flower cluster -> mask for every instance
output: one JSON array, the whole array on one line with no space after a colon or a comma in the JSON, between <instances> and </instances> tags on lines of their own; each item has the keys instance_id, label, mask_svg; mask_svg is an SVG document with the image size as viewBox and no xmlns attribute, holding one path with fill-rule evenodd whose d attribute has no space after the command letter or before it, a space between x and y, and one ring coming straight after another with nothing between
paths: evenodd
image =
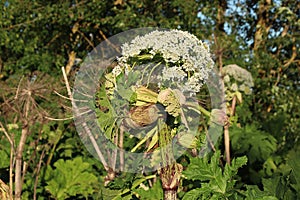
<instances>
[{"instance_id":1,"label":"flower cluster","mask_svg":"<svg viewBox=\"0 0 300 200\"><path fill-rule=\"evenodd\" d=\"M157 58L157 56L161 57L165 66L160 75L158 75L163 83L166 81L176 81L176 84L181 85L179 88L185 91L189 91L194 93L199 92L201 87L208 78L209 74L213 67L213 62L207 46L195 37L195 36L184 31L174 30L169 31L154 31L142 36L138 36L129 43L122 44L122 57L118 58L119 66L112 71L116 76L121 72L120 68L125 68L125 71L130 69L128 63L129 59L140 57L147 53L149 58ZM158 83L159 86L164 84Z\"/></svg>"},{"instance_id":2,"label":"flower cluster","mask_svg":"<svg viewBox=\"0 0 300 200\"><path fill-rule=\"evenodd\" d=\"M234 92L238 90L243 92L246 94L250 94L251 92L251 87L255 86L254 85L253 80L251 73L235 64L230 64L232 65L228 65L223 68L224 80L225 83L230 90Z\"/></svg>"}]
</instances>

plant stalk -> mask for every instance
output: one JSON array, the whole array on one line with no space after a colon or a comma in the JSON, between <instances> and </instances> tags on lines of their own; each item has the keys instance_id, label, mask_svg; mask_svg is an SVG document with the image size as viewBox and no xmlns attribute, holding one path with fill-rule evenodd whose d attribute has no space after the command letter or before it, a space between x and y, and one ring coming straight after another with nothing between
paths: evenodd
<instances>
[{"instance_id":1,"label":"plant stalk","mask_svg":"<svg viewBox=\"0 0 300 200\"><path fill-rule=\"evenodd\" d=\"M176 163L176 161L173 156L172 145L172 139L171 130L169 126L164 122L163 123L162 119L158 119L159 141L159 143L162 163L162 168L159 170L160 176L162 183L162 188L164 192L164 200L176 200L177 198L177 190L180 183L180 179L182 170L182 166L180 164Z\"/></svg>"},{"instance_id":2,"label":"plant stalk","mask_svg":"<svg viewBox=\"0 0 300 200\"><path fill-rule=\"evenodd\" d=\"M28 130L29 128L27 124L25 124L22 129L21 137L20 140L16 153L16 157L15 174L15 200L19 200L21 199L22 187L22 156L26 140L29 130Z\"/></svg>"},{"instance_id":3,"label":"plant stalk","mask_svg":"<svg viewBox=\"0 0 300 200\"><path fill-rule=\"evenodd\" d=\"M177 189L175 190L164 190L164 200L176 200L177 198Z\"/></svg>"}]
</instances>

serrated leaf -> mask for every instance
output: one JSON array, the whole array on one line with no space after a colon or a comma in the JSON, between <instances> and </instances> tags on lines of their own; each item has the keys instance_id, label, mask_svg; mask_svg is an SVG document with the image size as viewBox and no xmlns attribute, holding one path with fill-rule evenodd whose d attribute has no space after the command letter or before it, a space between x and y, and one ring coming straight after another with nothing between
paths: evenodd
<instances>
[{"instance_id":1,"label":"serrated leaf","mask_svg":"<svg viewBox=\"0 0 300 200\"><path fill-rule=\"evenodd\" d=\"M161 183L160 181L156 181L153 185L152 187L147 190L140 188L133 190L135 192L139 195L140 199L155 200L162 200L163 198L163 192L162 188Z\"/></svg>"},{"instance_id":2,"label":"serrated leaf","mask_svg":"<svg viewBox=\"0 0 300 200\"><path fill-rule=\"evenodd\" d=\"M249 159L249 164L253 163L257 161L261 161L262 162L268 159L268 158L272 153L276 151L277 145L277 140L271 135L265 132L258 130L256 126L253 123L252 125L248 125L247 124L245 128L240 128L235 126L231 127L230 131L231 135L231 142L233 151L237 154L246 154Z\"/></svg>"},{"instance_id":3,"label":"serrated leaf","mask_svg":"<svg viewBox=\"0 0 300 200\"><path fill-rule=\"evenodd\" d=\"M233 158L231 166L226 164L224 171L222 169L219 164L220 160L220 151L216 151L209 161L207 157L201 158L192 158L190 164L186 170L182 173L184 177L188 179L201 181L201 188L194 191L190 194L198 193L196 194L202 198L198 199L218 199L226 197L231 197L234 193L234 186L236 182L233 175L236 175L239 168L245 164L246 164L247 160L246 156L234 159ZM187 196L186 198L192 198Z\"/></svg>"},{"instance_id":4,"label":"serrated leaf","mask_svg":"<svg viewBox=\"0 0 300 200\"><path fill-rule=\"evenodd\" d=\"M245 200L279 200L274 196L272 196L265 192L260 190L256 185L254 186L246 186L247 189L245 193L244 193L246 197Z\"/></svg>"},{"instance_id":5,"label":"serrated leaf","mask_svg":"<svg viewBox=\"0 0 300 200\"><path fill-rule=\"evenodd\" d=\"M184 196L182 200L198 200L202 192L203 191L199 188L195 189L194 189L187 192Z\"/></svg>"},{"instance_id":6,"label":"serrated leaf","mask_svg":"<svg viewBox=\"0 0 300 200\"><path fill-rule=\"evenodd\" d=\"M228 178L232 177L237 174L239 168L246 164L247 162L247 157L245 156L241 157L239 157L232 160L231 165L226 164L225 166L224 175L228 177Z\"/></svg>"},{"instance_id":7,"label":"serrated leaf","mask_svg":"<svg viewBox=\"0 0 300 200\"><path fill-rule=\"evenodd\" d=\"M216 174L220 175L219 174L221 173L221 169L218 166L217 161L218 163L218 159L220 157L220 153L218 152L214 154L214 155L211 159L211 163L209 164L207 160L203 158L194 158L191 160L191 164L188 166L187 170L184 171L183 174L187 179L196 180L206 181L215 178Z\"/></svg>"},{"instance_id":8,"label":"serrated leaf","mask_svg":"<svg viewBox=\"0 0 300 200\"><path fill-rule=\"evenodd\" d=\"M289 157L287 162L289 166L290 166L292 170L292 174L295 181L295 182L292 186L296 191L300 191L300 162L299 157L300 155L299 150L300 148L299 148L294 150L294 149L289 152Z\"/></svg>"},{"instance_id":9,"label":"serrated leaf","mask_svg":"<svg viewBox=\"0 0 300 200\"><path fill-rule=\"evenodd\" d=\"M54 163L55 169L53 170L50 168L47 176L48 178L46 189L52 196L58 199L65 199L69 197L81 195L86 197L94 191L93 185L98 183L97 177L93 174L87 171L90 166L90 164L86 162L83 162L81 157L77 157L74 159L65 161L61 159Z\"/></svg>"}]
</instances>

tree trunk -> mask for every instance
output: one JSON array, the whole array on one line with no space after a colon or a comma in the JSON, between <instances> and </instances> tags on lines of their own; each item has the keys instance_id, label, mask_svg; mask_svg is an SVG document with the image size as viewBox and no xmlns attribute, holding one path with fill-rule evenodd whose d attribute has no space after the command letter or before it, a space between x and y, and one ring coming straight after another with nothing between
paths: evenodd
<instances>
[{"instance_id":1,"label":"tree trunk","mask_svg":"<svg viewBox=\"0 0 300 200\"><path fill-rule=\"evenodd\" d=\"M271 4L271 0L267 0L263 1L260 1L259 5L258 14L257 12L258 20L256 26L256 30L254 36L254 41L253 50L258 50L258 49L264 41L264 39L269 31L271 26L272 25L268 24L269 20L269 16L268 14Z\"/></svg>"}]
</instances>

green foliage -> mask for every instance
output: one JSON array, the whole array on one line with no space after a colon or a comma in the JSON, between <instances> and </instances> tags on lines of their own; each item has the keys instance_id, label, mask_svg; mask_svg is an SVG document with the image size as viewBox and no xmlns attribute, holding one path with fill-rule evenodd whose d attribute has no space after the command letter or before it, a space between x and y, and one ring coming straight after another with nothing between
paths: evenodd
<instances>
[{"instance_id":1,"label":"green foliage","mask_svg":"<svg viewBox=\"0 0 300 200\"><path fill-rule=\"evenodd\" d=\"M242 194L244 194L245 198L241 198L241 199L252 200L257 200L255 199L264 200L277 200L279 199L274 196L272 196L267 192L261 191L256 185L254 186L246 186L246 191Z\"/></svg>"},{"instance_id":2,"label":"green foliage","mask_svg":"<svg viewBox=\"0 0 300 200\"><path fill-rule=\"evenodd\" d=\"M272 180L266 181L263 182L264 187L263 191L259 189L256 185L241 185L238 174L238 170L242 168L247 162L246 156L233 159L231 165L225 164L225 168L221 166L220 153L218 150L210 159L208 157L200 158L192 158L190 164L187 169L183 173L184 178L189 180L193 180L196 188L190 190L183 196L183 200L197 199L243 199L252 200L257 199L264 200L268 199L273 200L281 199L278 194L274 193L275 192L286 191L285 188L278 188L274 187L274 182L272 185ZM275 190L271 191L272 186Z\"/></svg>"},{"instance_id":3,"label":"green foliage","mask_svg":"<svg viewBox=\"0 0 300 200\"><path fill-rule=\"evenodd\" d=\"M144 188L140 188L133 190L136 194L135 195L139 197L141 199L158 200L163 199L163 191L161 186L161 182L160 181L156 181L151 188L146 187Z\"/></svg>"},{"instance_id":4,"label":"green foliage","mask_svg":"<svg viewBox=\"0 0 300 200\"><path fill-rule=\"evenodd\" d=\"M298 199L300 196L300 160L298 159L300 154L299 153L299 147L297 151L293 150L289 153L289 155L287 163L291 168L291 174L292 178L291 179L291 186L297 193Z\"/></svg>"},{"instance_id":5,"label":"green foliage","mask_svg":"<svg viewBox=\"0 0 300 200\"><path fill-rule=\"evenodd\" d=\"M66 161L62 160L58 160L58 161L54 163L55 169L53 169L49 166L46 173L46 180L47 186L45 187L48 192L56 199L65 199L70 197L74 197L78 195L81 195L87 198L90 195L95 191L94 185L97 185L98 180L96 176L90 172L91 165L87 162L82 161L82 157L76 157L75 159Z\"/></svg>"},{"instance_id":6,"label":"green foliage","mask_svg":"<svg viewBox=\"0 0 300 200\"><path fill-rule=\"evenodd\" d=\"M256 124L251 124L253 125L246 125L246 127L242 128L236 127L238 126L233 127L230 129L231 139L232 148L235 154L240 155L247 155L250 164L257 162L263 162L276 151L277 147L277 142L275 138L271 135L266 132L258 130Z\"/></svg>"},{"instance_id":7,"label":"green foliage","mask_svg":"<svg viewBox=\"0 0 300 200\"><path fill-rule=\"evenodd\" d=\"M146 181L149 179L153 179L156 175L142 176L136 175L129 173L123 173L118 177L117 177L106 186L108 187L103 187L101 188L102 192L102 199L106 200L110 200L112 199L116 200L123 199L137 199L135 198L144 199L161 199L162 195L162 190L160 182L158 180L150 189ZM154 196L153 192L157 193Z\"/></svg>"},{"instance_id":8,"label":"green foliage","mask_svg":"<svg viewBox=\"0 0 300 200\"><path fill-rule=\"evenodd\" d=\"M113 136L113 130L115 126L115 113L113 108L110 103L109 99L107 96L106 91L104 85L103 85L99 87L98 94L96 94L97 98L96 102L97 100L96 106L100 107L97 110L97 115L99 122L101 130L105 134L107 138L112 138Z\"/></svg>"},{"instance_id":9,"label":"green foliage","mask_svg":"<svg viewBox=\"0 0 300 200\"><path fill-rule=\"evenodd\" d=\"M9 167L10 163L10 147L9 143L5 139L1 139L0 146L0 159L1 157L0 162L0 169L7 168ZM0 136L1 137L5 138L4 137L4 136Z\"/></svg>"},{"instance_id":10,"label":"green foliage","mask_svg":"<svg viewBox=\"0 0 300 200\"><path fill-rule=\"evenodd\" d=\"M10 106L18 109L25 103L16 103L14 99L21 77L25 75L21 85L34 76L36 70L42 71L42 83L51 83L45 92L37 100L38 108L30 110L36 112L42 106L46 111L43 115L43 120L30 124L30 130L23 154L23 164L26 164L23 188L23 199L33 199L34 194L40 199L49 199L49 193L55 198L59 198L122 199L161 199L162 193L159 180L151 188L143 178L125 177L125 182L117 178L113 189L96 186L98 176L102 185L106 173L103 166L86 151L75 131L71 121L45 121L44 116L63 118L71 116L68 106L60 98L52 98L44 103L43 98L52 94L50 85L55 85L55 90L65 96L66 90L58 84L62 82L60 67L66 65L69 60L70 52L75 51L77 59L84 59L88 52L106 38L122 31L137 27L153 27L176 28L188 31L208 43L215 58L218 67L235 63L251 72L254 82L251 96L243 96L243 103L237 106L236 115L231 121L234 125L230 128L231 142L231 154L233 158L246 155L249 161L246 167L239 168L244 162L243 158L236 158L230 166L221 167L217 154L211 159L192 158L191 163L187 163L186 176L179 196L185 199L208 199L212 198L245 199L300 199L299 166L299 119L300 113L299 66L300 44L299 29L299 7L297 1L246 1L242 4L231 4L236 1L157 0L154 5L152 0L136 1L86 1L82 0L72 1L11 0L1 1L0 26L0 120L6 127L10 136L18 143L21 133L21 120ZM9 179L9 162L10 144L1 130L0 135L0 178L7 183ZM105 109L109 109L105 93L98 93L99 119L108 137L112 136L114 129L106 124L111 124L112 112L104 113ZM124 148L130 151L137 141L125 135ZM136 97L128 95L125 85L116 96L130 101ZM74 64L68 77L71 84L78 64ZM209 104L207 96L199 96L201 103ZM9 129L9 124L19 124L19 129ZM205 120L201 118L199 124L206 124ZM113 105L121 106L116 100ZM130 80L134 84L136 77ZM186 186L185 181L192 184Z\"/></svg>"},{"instance_id":11,"label":"green foliage","mask_svg":"<svg viewBox=\"0 0 300 200\"><path fill-rule=\"evenodd\" d=\"M237 158L232 161L231 165L226 164L224 169L221 168L220 163L220 151L217 151L212 157L209 162L208 157L202 158L192 158L191 162L187 169L183 172L183 176L187 179L195 181L201 181L201 187L192 190L188 192L184 195L184 200L191 199L225 199L233 196L237 192L234 187L235 187L236 181L234 177L237 173L239 168L246 164L247 160L246 156Z\"/></svg>"},{"instance_id":12,"label":"green foliage","mask_svg":"<svg viewBox=\"0 0 300 200\"><path fill-rule=\"evenodd\" d=\"M264 188L264 190L275 196L279 199L299 199L300 195L299 191L300 185L300 163L299 159L298 159L300 155L299 152L299 147L298 147L289 151L286 157L286 160L281 163L278 167L274 168L274 173L268 178L264 178L262 181Z\"/></svg>"}]
</instances>

